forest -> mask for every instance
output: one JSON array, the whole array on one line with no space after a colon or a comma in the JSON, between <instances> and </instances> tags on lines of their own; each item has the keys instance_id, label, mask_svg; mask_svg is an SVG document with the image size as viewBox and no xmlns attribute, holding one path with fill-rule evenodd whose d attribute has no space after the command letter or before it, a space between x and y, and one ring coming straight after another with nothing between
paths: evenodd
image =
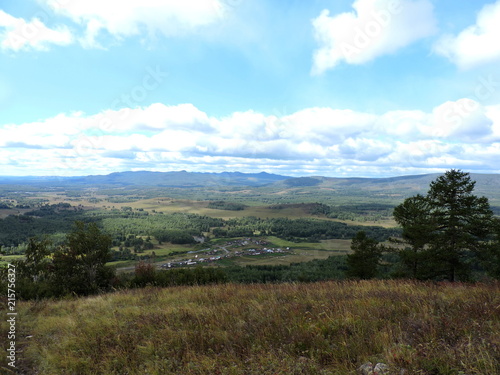
<instances>
[{"instance_id":1,"label":"forest","mask_svg":"<svg viewBox=\"0 0 500 375\"><path fill-rule=\"evenodd\" d=\"M170 197L145 198L135 193L121 198L93 191L49 192L17 196L11 191L2 199L4 217L0 219L0 245L5 264L10 261L18 265L21 280L20 297L31 298L72 294L90 294L111 288L126 288L150 285L160 286L222 282L309 282L326 280L384 278L410 278L424 280L468 281L500 277L500 221L491 208L487 197L474 196L475 183L467 173L451 170L430 183L427 194L410 196L391 207L389 203L374 199L365 203L340 201L336 205L323 202L275 203L268 205L249 201L245 204L228 200L180 200ZM317 187L309 179L286 184L294 188ZM161 268L166 264L186 264L188 268L169 270ZM67 273L75 279L63 281Z\"/></svg>"}]
</instances>

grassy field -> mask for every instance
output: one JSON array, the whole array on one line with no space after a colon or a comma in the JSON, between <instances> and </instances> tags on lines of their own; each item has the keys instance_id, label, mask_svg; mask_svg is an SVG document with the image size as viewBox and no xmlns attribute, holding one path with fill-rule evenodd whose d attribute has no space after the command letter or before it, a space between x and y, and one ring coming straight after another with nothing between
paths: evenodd
<instances>
[{"instance_id":1,"label":"grassy field","mask_svg":"<svg viewBox=\"0 0 500 375\"><path fill-rule=\"evenodd\" d=\"M235 258L232 263L243 266L250 265L288 265L292 263L308 262L314 259L325 259L333 255L345 254L350 252L351 240L341 240L339 239L325 240L315 243L297 243L281 239L273 236L265 237L273 246L292 249L293 253L284 255L272 256L247 257Z\"/></svg>"},{"instance_id":2,"label":"grassy field","mask_svg":"<svg viewBox=\"0 0 500 375\"><path fill-rule=\"evenodd\" d=\"M88 209L97 209L131 207L134 209L142 209L148 211L162 212L166 214L179 213L186 213L210 216L211 217L227 219L254 216L260 218L288 218L292 219L305 218L318 218L318 216L312 215L302 207L291 206L280 209L273 209L269 207L273 204L263 204L259 202L244 202L247 206L244 210L236 211L225 210L208 208L209 201L204 200L186 199L176 199L165 197L161 197L145 199L136 199L129 202L119 203L112 203L106 200L113 196L101 195L94 195L89 198L95 198L101 200L95 204L88 201L89 197L71 200L63 194L44 193L36 197L40 199L48 199L51 204L68 202L74 205L81 205ZM375 225L385 227L393 227L397 225L393 219L389 217L382 220L372 221L349 221L322 217L322 219L346 223L352 225ZM232 194L237 196L246 192L240 191ZM350 201L350 203L356 203L357 201ZM229 192L227 195L232 196Z\"/></svg>"},{"instance_id":3,"label":"grassy field","mask_svg":"<svg viewBox=\"0 0 500 375\"><path fill-rule=\"evenodd\" d=\"M170 213L180 212L196 214L225 219L238 218L252 216L263 219L270 218L287 218L291 219L308 218L319 218L309 213L302 207L287 207L280 209L273 209L268 205L254 205L246 207L244 210L236 211L232 211L208 208L208 201L180 200L162 199L152 199L134 202L128 205L134 208L142 208L148 210L155 210L159 212ZM352 225L374 225L386 227L393 227L397 225L395 221L391 218L377 221L348 221L321 217L321 219L341 222Z\"/></svg>"},{"instance_id":4,"label":"grassy field","mask_svg":"<svg viewBox=\"0 0 500 375\"><path fill-rule=\"evenodd\" d=\"M12 262L12 261L24 258L24 256L22 255L2 255L0 258L0 267Z\"/></svg>"},{"instance_id":5,"label":"grassy field","mask_svg":"<svg viewBox=\"0 0 500 375\"><path fill-rule=\"evenodd\" d=\"M17 357L20 373L46 375L66 374L93 375L134 374L235 374L255 375L268 374L331 374L342 375L355 374L358 367L365 362L382 362L390 366L395 375L406 369L405 374L432 375L492 375L500 373L500 284L440 284L403 281L364 281L360 282L327 282L311 284L247 285L228 284L207 286L138 289L91 297L58 301L20 302L17 307ZM6 337L7 321L1 319L2 337ZM6 369L5 354L0 363Z\"/></svg>"}]
</instances>

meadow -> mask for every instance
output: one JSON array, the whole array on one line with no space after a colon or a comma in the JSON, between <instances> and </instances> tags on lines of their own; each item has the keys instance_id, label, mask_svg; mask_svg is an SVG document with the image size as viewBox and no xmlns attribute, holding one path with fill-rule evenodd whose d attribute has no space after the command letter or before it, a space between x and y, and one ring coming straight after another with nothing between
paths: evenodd
<instances>
[{"instance_id":1,"label":"meadow","mask_svg":"<svg viewBox=\"0 0 500 375\"><path fill-rule=\"evenodd\" d=\"M136 289L83 298L22 302L18 304L18 363L21 374L51 375L56 374L153 374L308 374L355 374L360 364L381 362L390 366L391 374L448 375L492 375L500 373L500 284L425 283L410 281L355 281L290 284L229 284ZM6 336L7 322L1 321L2 337ZM6 369L5 356L1 365Z\"/></svg>"}]
</instances>

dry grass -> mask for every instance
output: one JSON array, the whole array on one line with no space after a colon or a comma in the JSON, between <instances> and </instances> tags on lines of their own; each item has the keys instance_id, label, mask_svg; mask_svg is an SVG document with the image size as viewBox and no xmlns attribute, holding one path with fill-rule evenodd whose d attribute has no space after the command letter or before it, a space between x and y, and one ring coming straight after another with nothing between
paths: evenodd
<instances>
[{"instance_id":1,"label":"dry grass","mask_svg":"<svg viewBox=\"0 0 500 375\"><path fill-rule=\"evenodd\" d=\"M437 284L396 281L365 281L361 282L328 282L312 284L248 285L233 285L140 289L75 300L32 302L21 303L18 309L19 330L22 337L33 335L31 339L21 339L18 345L23 351L18 355L24 368L38 374L187 374L355 374L355 370L363 361L384 362L395 368L406 368L408 374L431 375L443 374L492 375L500 373L500 285Z\"/></svg>"}]
</instances>

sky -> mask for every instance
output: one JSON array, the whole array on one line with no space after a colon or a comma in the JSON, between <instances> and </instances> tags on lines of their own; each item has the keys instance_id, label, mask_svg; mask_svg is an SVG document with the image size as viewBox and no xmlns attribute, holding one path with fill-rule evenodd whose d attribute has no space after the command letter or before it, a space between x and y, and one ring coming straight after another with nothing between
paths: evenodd
<instances>
[{"instance_id":1,"label":"sky","mask_svg":"<svg viewBox=\"0 0 500 375\"><path fill-rule=\"evenodd\" d=\"M500 0L117 0L0 0L0 176L50 175L65 176L92 175L124 171L262 172L294 176L383 177L442 172L453 168L475 173L500 173Z\"/></svg>"}]
</instances>

